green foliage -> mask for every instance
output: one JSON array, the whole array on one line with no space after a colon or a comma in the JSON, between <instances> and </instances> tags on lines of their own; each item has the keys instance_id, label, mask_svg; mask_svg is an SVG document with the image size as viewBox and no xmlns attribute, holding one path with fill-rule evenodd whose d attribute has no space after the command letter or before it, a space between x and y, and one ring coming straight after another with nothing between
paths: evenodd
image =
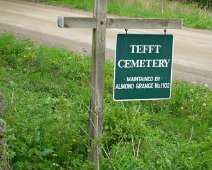
<instances>
[{"instance_id":1,"label":"green foliage","mask_svg":"<svg viewBox=\"0 0 212 170\"><path fill-rule=\"evenodd\" d=\"M7 156L11 166L14 170L31 169L91 169L95 166L86 160L88 135L87 137L89 104L90 58L81 58L64 49L51 48L43 46L36 49L29 40L21 41L9 34L0 35L0 92L3 92L5 97L5 113L4 118L7 122L7 131L6 135L8 147ZM134 169L210 169L211 162L212 126L212 92L206 86L196 86L180 81L174 81L172 96L171 100L153 101L115 102L112 100L113 82L113 64L107 60L106 67L104 126L103 128L104 134L100 142L103 148L102 169Z\"/></svg>"},{"instance_id":2,"label":"green foliage","mask_svg":"<svg viewBox=\"0 0 212 170\"><path fill-rule=\"evenodd\" d=\"M143 0L108 0L108 13L122 16L126 16L140 18L182 18L184 21L184 25L195 28L208 29L212 30L212 12L205 9L200 8L198 4L194 3L182 3L178 1L168 0L147 0L149 1ZM41 0L41 2L45 2L49 4L60 4L69 7L82 9L89 10L93 10L93 0Z\"/></svg>"},{"instance_id":3,"label":"green foliage","mask_svg":"<svg viewBox=\"0 0 212 170\"><path fill-rule=\"evenodd\" d=\"M60 49L51 49L47 47L34 48L29 41L18 41L11 35L6 34L0 37L0 55L1 59L0 68L0 91L4 93L6 100L6 118L8 122L7 140L9 149L8 156L14 169L52 169L75 167L81 166L86 161L86 145L87 141L86 137L81 138L87 129L87 112L82 111L83 104L88 105L88 101L80 102L83 97L88 96L89 71L90 64L87 58L83 60L67 51ZM79 91L84 95L79 95Z\"/></svg>"},{"instance_id":4,"label":"green foliage","mask_svg":"<svg viewBox=\"0 0 212 170\"><path fill-rule=\"evenodd\" d=\"M45 3L57 5L58 4L73 8L85 9L86 10L91 10L93 6L94 2L93 0L83 0L85 1L79 0L38 0L41 2L45 2Z\"/></svg>"},{"instance_id":5,"label":"green foliage","mask_svg":"<svg viewBox=\"0 0 212 170\"><path fill-rule=\"evenodd\" d=\"M205 7L212 7L212 5L210 1L211 0L176 0L174 1L179 1L185 3L197 3L202 6Z\"/></svg>"}]
</instances>

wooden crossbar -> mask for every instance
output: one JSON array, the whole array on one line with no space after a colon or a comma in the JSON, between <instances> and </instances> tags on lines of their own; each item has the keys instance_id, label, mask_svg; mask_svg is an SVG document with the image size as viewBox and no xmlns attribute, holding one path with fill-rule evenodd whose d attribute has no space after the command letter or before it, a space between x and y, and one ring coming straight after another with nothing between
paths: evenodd
<instances>
[{"instance_id":1,"label":"wooden crossbar","mask_svg":"<svg viewBox=\"0 0 212 170\"><path fill-rule=\"evenodd\" d=\"M181 29L182 27L182 19L155 19L135 18L127 19L111 18L107 18L106 21L106 28L117 28L122 29L126 28L131 29ZM96 28L97 26L97 19L95 18L90 18L86 17L82 18L70 17L58 17L58 27L63 28Z\"/></svg>"},{"instance_id":2,"label":"wooden crossbar","mask_svg":"<svg viewBox=\"0 0 212 170\"><path fill-rule=\"evenodd\" d=\"M107 21L107 28L118 28L122 29L126 28L137 29L181 29L182 25L182 20L180 19L145 19L141 18L125 19L120 19L108 18Z\"/></svg>"}]
</instances>

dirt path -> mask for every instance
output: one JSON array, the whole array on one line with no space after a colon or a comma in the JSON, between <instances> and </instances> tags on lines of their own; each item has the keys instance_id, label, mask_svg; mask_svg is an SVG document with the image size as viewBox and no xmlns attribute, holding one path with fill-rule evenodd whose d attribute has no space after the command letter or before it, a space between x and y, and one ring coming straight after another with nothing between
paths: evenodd
<instances>
[{"instance_id":1,"label":"dirt path","mask_svg":"<svg viewBox=\"0 0 212 170\"><path fill-rule=\"evenodd\" d=\"M91 40L92 30L88 29L63 29L57 28L56 21L58 16L76 16L83 17L92 16L91 13L73 9L68 9L63 7L51 6L29 2L5 0L0 0L0 33L5 32L11 32L20 37L26 37L31 38L38 44L45 44L67 48L81 55L91 55ZM188 28L184 28L181 30L168 30L168 34L173 34L175 38L174 69L174 77L192 82L207 83L212 89L212 31L195 30ZM106 57L113 60L115 52L115 41L117 33L124 33L124 30L110 29L107 32L107 44ZM152 34L157 33L161 34L164 30L129 30L129 33L150 33Z\"/></svg>"}]
</instances>

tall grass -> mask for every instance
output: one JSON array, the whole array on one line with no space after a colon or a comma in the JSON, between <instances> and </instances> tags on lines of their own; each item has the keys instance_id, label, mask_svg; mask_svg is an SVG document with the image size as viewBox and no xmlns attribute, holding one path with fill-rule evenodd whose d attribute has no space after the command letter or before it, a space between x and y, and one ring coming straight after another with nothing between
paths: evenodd
<instances>
[{"instance_id":1,"label":"tall grass","mask_svg":"<svg viewBox=\"0 0 212 170\"><path fill-rule=\"evenodd\" d=\"M203 9L198 6L199 5L194 3L192 4L184 4L177 1L163 0L108 0L108 13L123 16L135 17L146 18L182 18L184 21L184 26L190 26L188 27L207 29L212 29L212 13ZM93 8L93 0L42 0L42 2L46 2L50 4L61 4L70 7L74 8L78 8L88 10L92 10Z\"/></svg>"},{"instance_id":2,"label":"tall grass","mask_svg":"<svg viewBox=\"0 0 212 170\"><path fill-rule=\"evenodd\" d=\"M86 156L88 151L87 144L88 137L87 132L88 126L90 67L90 58L81 58L66 50L63 49L44 47L35 48L30 40L20 41L10 34L0 35L0 92L4 94L5 98L5 113L3 117L7 123L7 131L6 136L8 149L7 155L10 165L14 170L37 169L57 170L78 169L91 169L95 166L86 160ZM212 118L212 92L207 87L201 86L194 86L191 84L174 80L172 96L170 100L160 101L115 102L112 100L113 84L113 64L107 60L106 65L103 136L99 142L103 148L102 169L110 170L115 169L145 169L210 169L211 162Z\"/></svg>"}]
</instances>

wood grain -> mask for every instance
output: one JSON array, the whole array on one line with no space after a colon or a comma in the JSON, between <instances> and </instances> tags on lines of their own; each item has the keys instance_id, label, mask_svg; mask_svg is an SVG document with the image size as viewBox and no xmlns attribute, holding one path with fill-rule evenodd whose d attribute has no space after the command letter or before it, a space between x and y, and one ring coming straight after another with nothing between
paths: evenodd
<instances>
[{"instance_id":1,"label":"wood grain","mask_svg":"<svg viewBox=\"0 0 212 170\"><path fill-rule=\"evenodd\" d=\"M106 21L106 28L116 28L122 29L126 28L131 29L181 29L182 27L182 23L183 23L182 19L153 19L137 18L125 19L111 18L107 18ZM97 28L97 25L98 23L96 18L85 18L65 17L60 17L59 19L60 27L71 28ZM64 18L64 22L63 20Z\"/></svg>"}]
</instances>

